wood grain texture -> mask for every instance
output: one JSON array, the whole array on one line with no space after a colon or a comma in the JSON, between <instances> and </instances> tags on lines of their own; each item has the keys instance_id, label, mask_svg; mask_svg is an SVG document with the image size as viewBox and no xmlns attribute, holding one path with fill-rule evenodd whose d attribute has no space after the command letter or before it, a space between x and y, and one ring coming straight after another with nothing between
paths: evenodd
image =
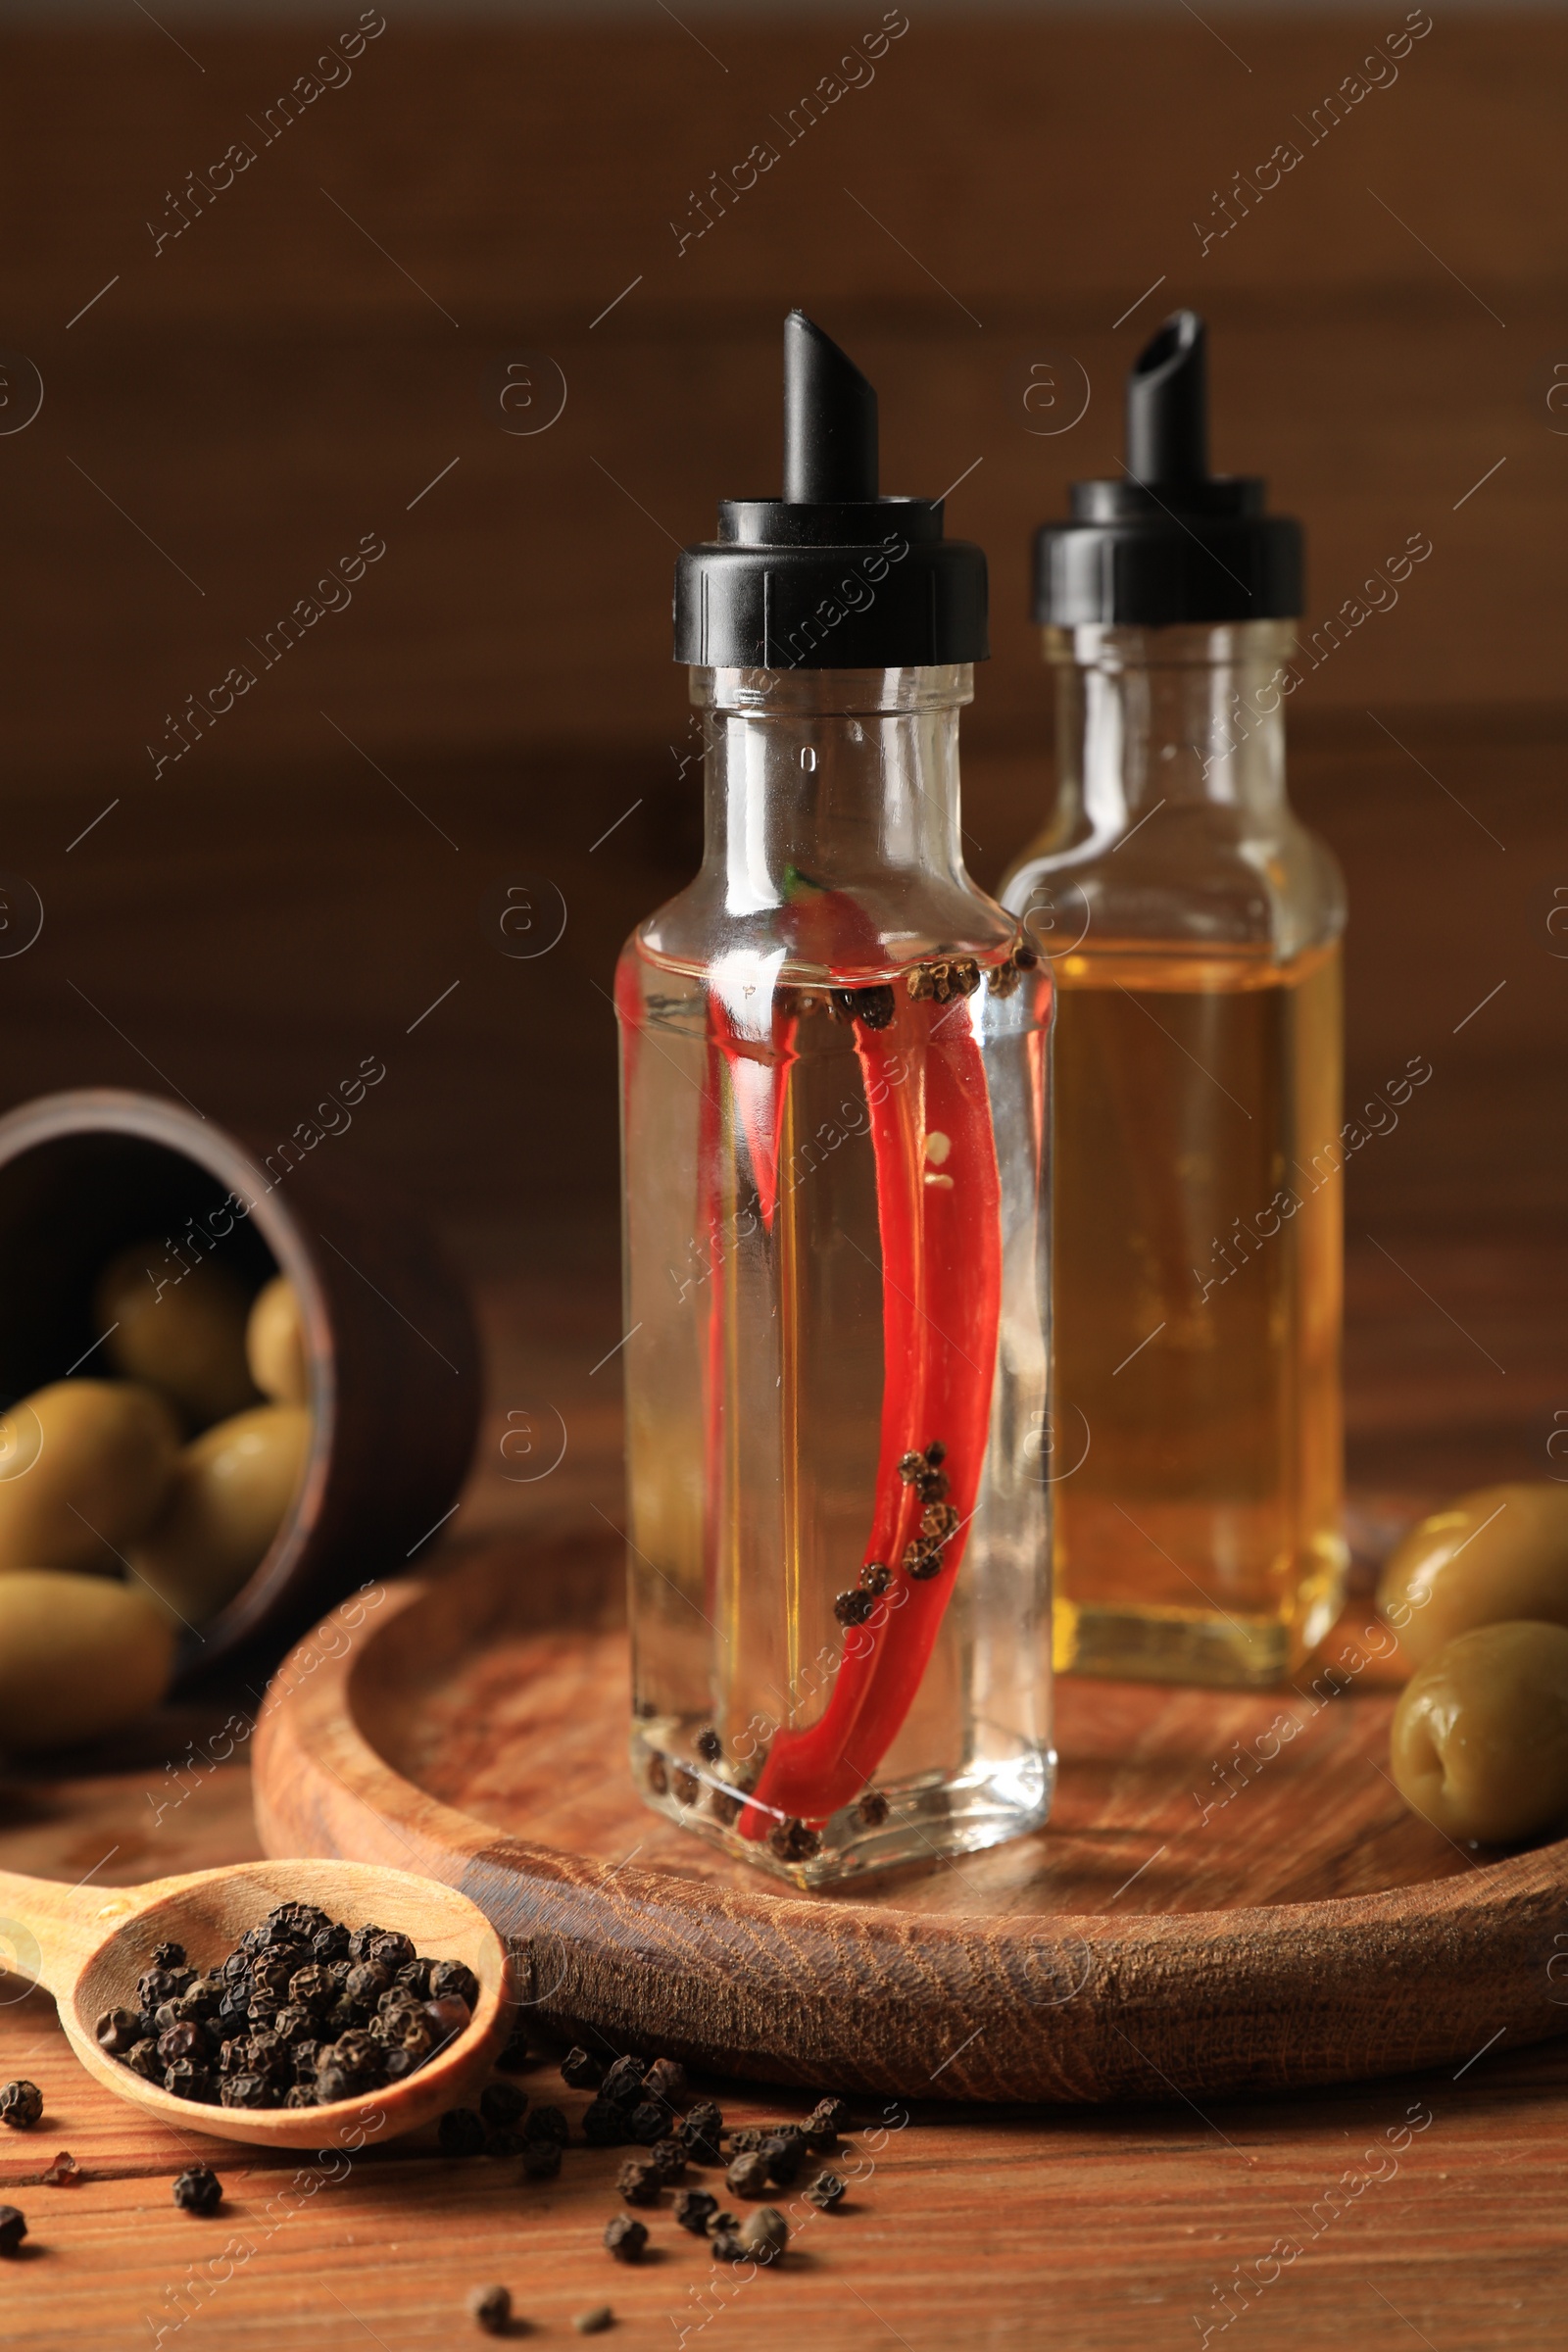
<instances>
[{"instance_id":1,"label":"wood grain texture","mask_svg":"<svg viewBox=\"0 0 1568 2352\"><path fill-rule=\"evenodd\" d=\"M461 1894L395 1868L290 1860L242 1862L113 1890L0 1871L0 1934L7 1959L54 1995L61 2024L81 2066L103 2088L178 2132L199 2125L203 2134L270 2149L358 2148L428 2124L482 2084L512 2027L514 2009L506 1954L493 1929ZM308 2109L244 2110L192 2103L142 2078L98 2048L94 2022L111 2008L137 2008L136 1984L163 1940L180 1942L196 1967L216 1967L274 1904L307 1901L353 1926L374 1923L410 1935L420 1955L466 1964L480 1984L470 2026L411 2076L364 2096Z\"/></svg>"},{"instance_id":2,"label":"wood grain texture","mask_svg":"<svg viewBox=\"0 0 1568 2352\"><path fill-rule=\"evenodd\" d=\"M635 2270L612 2264L600 2243L623 2151L585 2149L576 2124L586 2098L543 2065L518 2080L533 2101L562 2106L574 2135L559 2182L519 2182L515 2162L442 2160L428 2132L324 2166L172 2132L111 2098L76 2068L45 1999L0 1980L0 2073L35 2078L46 2095L42 2129L0 2144L0 2193L28 2214L28 2258L6 2270L6 2344L17 2352L130 2352L143 2346L220 2345L223 2352L444 2352L473 2337L462 2306L473 2284L501 2278L540 2340L575 2344L571 2317L607 2301L616 2317L610 2342L635 2352L741 2341L760 2352L874 2352L902 2341L915 2352L1134 2352L1197 2342L1221 2290L1282 2244L1298 2248L1244 2330L1301 2352L1342 2352L1347 2342L1392 2352L1417 2328L1440 2352L1557 2352L1568 2254L1562 2217L1567 2179L1568 2057L1559 2044L1509 2056L1506 2039L1468 2068L1348 2090L1047 2115L865 2102L851 2139L852 2160L872 2168L837 2216L790 2213L797 2234L780 2269L718 2291L707 2247L673 2227L667 2197L649 2216L653 2258ZM171 2205L171 2178L195 2160L217 2165L226 2197L217 2221L200 2224ZM731 2123L801 2116L807 2097L712 2082ZM40 2186L39 2174L60 2145L73 2150L84 2177L72 2190Z\"/></svg>"},{"instance_id":3,"label":"wood grain texture","mask_svg":"<svg viewBox=\"0 0 1568 2352\"><path fill-rule=\"evenodd\" d=\"M888 483L930 495L955 482L952 521L994 555L997 656L984 676L970 739L1028 741L1041 696L1025 605L1026 540L1075 475L1115 470L1122 370L1162 305L1196 302L1214 321L1215 453L1233 470L1263 470L1309 530L1311 618L1333 612L1414 530L1436 547L1396 610L1369 622L1297 699L1324 708L1517 701L1561 710L1563 468L1545 399L1561 345L1563 221L1547 172L1566 38L1550 11L1445 18L1331 133L1298 126L1403 12L1329 15L1254 14L1233 51L1188 14L915 19L864 87L789 143L788 112L878 16L723 26L723 71L657 10L635 26L390 24L341 87L269 141L264 113L319 47L319 30L202 25L201 74L150 24L95 28L89 61L68 33L6 31L0 166L13 234L6 333L41 369L48 393L37 422L5 443L12 560L29 586L13 621L11 738L24 778L64 788L89 767L147 782L167 714L209 688L368 531L388 542L347 608L272 667L188 764L232 745L257 761L356 756L327 730L323 709L380 763L608 743L662 760L683 716L667 655L670 544L710 530L717 497L772 486L780 318L796 300L817 308L880 384ZM492 371L524 350L552 357L570 387L561 421L537 436L503 431ZM1053 352L1077 361L1094 389L1084 420L1054 438L1025 429L1023 373ZM781 148L777 167L683 252L669 224L761 137ZM1276 191L1204 251L1217 192L1291 138L1303 158ZM180 230L170 199L240 138L257 160Z\"/></svg>"},{"instance_id":4,"label":"wood grain texture","mask_svg":"<svg viewBox=\"0 0 1568 2352\"><path fill-rule=\"evenodd\" d=\"M1568 1843L1481 1865L1407 1814L1381 1770L1391 1698L1336 1696L1333 1680L1252 1699L1069 1681L1063 1709L1064 1799L1056 1828L939 1870L891 1874L828 1898L788 1898L641 1810L624 1781L624 1643L608 1633L620 1560L596 1538L544 1550L501 1548L433 1583L399 1586L356 1640L326 1641L263 1722L257 1744L258 1825L269 1851L406 1857L475 1897L519 1949L544 2017L765 2080L940 2097L1093 2101L1348 2080L1466 2056L1491 2019L1524 2042L1564 2030L1547 1969L1568 1887Z\"/></svg>"},{"instance_id":5,"label":"wood grain texture","mask_svg":"<svg viewBox=\"0 0 1568 2352\"><path fill-rule=\"evenodd\" d=\"M541 2339L572 2341L571 2316L607 2300L627 2352L745 2342L760 2352L874 2352L901 2339L913 2352L1135 2352L1191 2342L1281 2244L1295 2251L1247 2323L1210 2342L1281 2341L1297 2352L1394 2351L1417 2328L1439 2352L1558 2352L1568 2274L1568 2044L1515 2050L1501 2011L1489 2015L1470 2051L1439 2073L1298 2092L1171 2098L1154 2080L1120 2106L1035 2108L866 2100L855 2148L876 2168L840 2216L807 2220L784 2265L725 2303L706 2247L653 2212L653 2261L622 2271L601 2248L621 2153L582 2147L576 2122L586 2100L542 2065L520 2086L572 2118L574 2143L557 2183L521 2183L514 2163L443 2161L429 2130L331 2166L253 2152L145 2117L98 2086L75 2062L46 1997L0 1979L0 2076L36 2079L47 2103L39 2133L0 2135L0 2194L27 2211L30 2257L6 2271L6 2342L18 2352L122 2352L220 2345L222 2352L445 2352L468 2336L463 2299L476 2282L502 2278ZM1366 1473L1405 1492L1362 1492L1352 1521L1362 1573L1415 1511L1452 1486L1540 1472L1522 1450L1526 1420L1559 1394L1548 1309L1564 1259L1535 1228L1484 1243L1442 1221L1441 1168L1415 1243L1385 1229L1404 1263L1509 1365L1502 1381L1422 1295L1362 1242L1350 1289L1349 1431ZM613 1251L587 1227L556 1229L543 1249L515 1225L467 1237L491 1366L490 1420L456 1527L464 1544L543 1545L594 1526L619 1476L619 1400L589 1371L619 1334ZM0 1775L0 1867L112 1886L256 1854L244 1758L257 1696L198 1691L109 1752ZM509 1407L551 1398L564 1415L570 1444L552 1476L519 1486L500 1448ZM731 2123L801 2114L812 2096L709 2077ZM170 2180L196 2159L219 2166L227 2202L211 2227L172 2208ZM1117 1870L1106 1852L1089 1901L1102 1903L1168 1833L1155 1808ZM1199 1771L1173 1783L1188 1810L1221 1749L1206 1721L1189 1740ZM1106 1685L1063 1687L1063 1741L1089 1742L1073 1691L1108 1707L1116 1693ZM78 2188L41 2186L42 2169L63 2145L84 2170ZM1338 1739L1366 1677L1299 1740ZM1167 1854L1102 1915L1110 1926L1150 1880L1171 1896ZM1402 1131L1386 1146L1419 1176L1428 1135ZM217 1729L238 1716L232 1761L212 1763ZM1412 2109L1435 2120L1395 2151ZM1272 1801L1268 1773L1235 1805ZM1065 1827L1086 1882L1088 1846Z\"/></svg>"}]
</instances>

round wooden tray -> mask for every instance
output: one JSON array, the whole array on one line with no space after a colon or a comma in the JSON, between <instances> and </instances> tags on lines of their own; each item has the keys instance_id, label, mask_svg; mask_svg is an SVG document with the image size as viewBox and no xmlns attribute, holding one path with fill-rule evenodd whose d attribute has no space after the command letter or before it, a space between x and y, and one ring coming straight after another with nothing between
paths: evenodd
<instances>
[{"instance_id":1,"label":"round wooden tray","mask_svg":"<svg viewBox=\"0 0 1568 2352\"><path fill-rule=\"evenodd\" d=\"M784 1893L642 1805L628 1779L620 1547L590 1537L502 1547L346 1604L284 1668L257 1737L257 1811L266 1851L393 1863L460 1886L512 1941L520 1993L550 2026L771 2082L967 2100L1093 2101L1342 2081L1468 2059L1506 2033L1509 2047L1568 2030L1568 1985L1547 1971L1568 1924L1568 1841L1494 1860L1459 1848L1406 1810L1385 1774L1391 1692L1342 1629L1329 1647L1349 1687L1332 1697L1322 1675L1262 1696L1073 1679L1058 1684L1061 1780L1053 1823L1027 1838L948 1864L867 1878L847 1893Z\"/></svg>"}]
</instances>

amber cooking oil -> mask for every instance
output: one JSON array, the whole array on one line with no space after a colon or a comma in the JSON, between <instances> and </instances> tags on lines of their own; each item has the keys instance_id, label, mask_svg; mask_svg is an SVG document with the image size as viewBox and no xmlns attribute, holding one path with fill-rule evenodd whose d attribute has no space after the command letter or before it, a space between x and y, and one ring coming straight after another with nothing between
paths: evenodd
<instances>
[{"instance_id":1,"label":"amber cooking oil","mask_svg":"<svg viewBox=\"0 0 1568 2352\"><path fill-rule=\"evenodd\" d=\"M1271 1685L1323 1637L1338 1610L1344 1576L1339 1343L1342 1293L1341 955L1337 938L1281 964L1266 950L1205 955L1109 943L1059 958L1055 1064L1054 1656L1057 1670L1240 1685Z\"/></svg>"}]
</instances>

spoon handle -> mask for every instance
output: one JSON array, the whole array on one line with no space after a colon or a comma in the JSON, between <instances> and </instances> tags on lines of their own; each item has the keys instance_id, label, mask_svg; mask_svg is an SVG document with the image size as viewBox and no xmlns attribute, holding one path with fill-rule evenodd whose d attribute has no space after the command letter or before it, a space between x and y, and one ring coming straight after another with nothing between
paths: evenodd
<instances>
[{"instance_id":1,"label":"spoon handle","mask_svg":"<svg viewBox=\"0 0 1568 2352\"><path fill-rule=\"evenodd\" d=\"M88 1952L102 1939L108 1923L100 1916L107 1904L111 1916L118 1918L128 1908L123 1890L87 1886L69 1886L57 1882L0 1871L0 1969L36 1982L58 1997L69 1989Z\"/></svg>"}]
</instances>

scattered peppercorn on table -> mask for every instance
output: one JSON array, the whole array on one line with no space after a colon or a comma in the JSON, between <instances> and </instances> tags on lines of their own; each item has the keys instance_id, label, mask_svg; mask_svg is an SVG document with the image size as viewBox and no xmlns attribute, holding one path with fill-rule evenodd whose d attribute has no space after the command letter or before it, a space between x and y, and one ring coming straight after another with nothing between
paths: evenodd
<instances>
[{"instance_id":1,"label":"scattered peppercorn on table","mask_svg":"<svg viewBox=\"0 0 1568 2352\"><path fill-rule=\"evenodd\" d=\"M283 2159L188 2130L159 2126L96 2085L73 2059L47 1995L0 1976L0 2082L35 2084L42 2105L0 2097L0 2203L24 2217L22 2238L0 2214L0 2307L7 2352L113 2352L121 2345L278 2352L363 2344L389 2352L441 2352L490 2333L569 2342L588 2328L629 2347L743 2343L753 2352L988 2346L1098 2352L1218 2339L1247 2318L1295 2352L1425 2339L1440 2352L1525 2352L1558 2346L1568 2252L1568 2040L1510 2053L1505 2038L1455 2069L1291 2097L1174 2100L1112 2111L980 2111L855 2097L831 2147L809 2124L817 2095L642 2074L618 2123L611 2050L542 2052L498 2073L470 2115L388 2145ZM0 1867L109 1886L255 1856L245 1736L255 1696L240 1689L184 1704L96 1759L0 1776ZM584 1376L596 1353L574 1338L614 1319L613 1266L587 1261L508 1304L512 1328L559 1335L527 1367L568 1419L574 1442L559 1472L530 1491L506 1482L498 1420L461 1513L469 1537L585 1523L616 1493L619 1428ZM1404 1432L1447 1419L1419 1293L1378 1292L1375 1345L1361 1348L1352 1314L1350 1400L1375 1398L1386 1449ZM1490 1292L1528 1328L1544 1270L1537 1247L1488 1260ZM1446 1460L1430 1495L1509 1472L1483 1430L1472 1454ZM685 2170L630 2119L663 2099L683 2121ZM1510 1375L1549 1398L1550 1363L1510 1347ZM780 2182L772 2157L782 2126L804 2132L794 2179ZM1422 1254L1407 1260L1429 1288L1437 1268Z\"/></svg>"}]
</instances>

